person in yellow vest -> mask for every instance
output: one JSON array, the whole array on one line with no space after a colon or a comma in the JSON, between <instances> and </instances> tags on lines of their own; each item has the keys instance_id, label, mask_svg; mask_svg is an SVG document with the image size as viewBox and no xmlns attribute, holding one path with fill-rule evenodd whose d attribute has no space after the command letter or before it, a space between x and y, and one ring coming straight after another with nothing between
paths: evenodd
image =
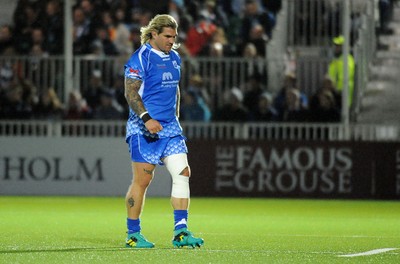
<instances>
[{"instance_id":1,"label":"person in yellow vest","mask_svg":"<svg viewBox=\"0 0 400 264\"><path fill-rule=\"evenodd\" d=\"M344 86L344 75L343 54L343 46L345 39L342 35L337 37L333 38L333 43L335 47L333 60L329 64L328 73L329 77L333 80L335 87L341 92ZM348 104L349 108L352 105L354 92L354 84L355 64L353 56L350 53L348 56L348 93L349 91L348 98Z\"/></svg>"}]
</instances>

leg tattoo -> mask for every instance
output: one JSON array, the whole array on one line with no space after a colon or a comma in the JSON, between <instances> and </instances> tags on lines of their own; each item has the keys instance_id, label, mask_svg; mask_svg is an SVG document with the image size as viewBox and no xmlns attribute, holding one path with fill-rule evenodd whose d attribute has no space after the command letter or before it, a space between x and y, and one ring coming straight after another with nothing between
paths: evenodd
<instances>
[{"instance_id":1,"label":"leg tattoo","mask_svg":"<svg viewBox=\"0 0 400 264\"><path fill-rule=\"evenodd\" d=\"M144 169L144 172L147 174L152 175L153 171L153 170Z\"/></svg>"},{"instance_id":2,"label":"leg tattoo","mask_svg":"<svg viewBox=\"0 0 400 264\"><path fill-rule=\"evenodd\" d=\"M128 199L128 203L131 209L133 207L135 202L134 201L133 197L132 197Z\"/></svg>"}]
</instances>

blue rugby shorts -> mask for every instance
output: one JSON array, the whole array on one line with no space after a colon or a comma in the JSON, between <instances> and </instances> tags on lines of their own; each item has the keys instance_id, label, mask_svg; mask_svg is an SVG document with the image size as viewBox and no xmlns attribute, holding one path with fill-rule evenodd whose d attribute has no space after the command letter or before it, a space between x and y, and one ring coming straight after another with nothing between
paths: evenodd
<instances>
[{"instance_id":1,"label":"blue rugby shorts","mask_svg":"<svg viewBox=\"0 0 400 264\"><path fill-rule=\"evenodd\" d=\"M162 159L166 157L174 154L187 153L188 151L185 141L187 139L183 136L179 135L174 137L168 138L150 138L140 134L130 136L127 140L128 146L132 162L142 162L146 163L163 165Z\"/></svg>"}]
</instances>

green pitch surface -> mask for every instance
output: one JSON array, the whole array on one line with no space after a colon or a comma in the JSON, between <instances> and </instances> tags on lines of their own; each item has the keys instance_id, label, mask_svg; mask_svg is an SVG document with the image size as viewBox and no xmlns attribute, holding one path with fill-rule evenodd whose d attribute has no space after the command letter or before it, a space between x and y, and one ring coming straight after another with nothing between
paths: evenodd
<instances>
[{"instance_id":1,"label":"green pitch surface","mask_svg":"<svg viewBox=\"0 0 400 264\"><path fill-rule=\"evenodd\" d=\"M192 199L189 220L190 230L197 236L204 238L205 244L201 249L173 249L171 244L173 219L169 198L148 198L142 217L142 231L148 239L156 244L155 249L124 249L126 215L123 198L43 197L0 197L0 263L145 263L337 263L400 263L400 203L391 201L352 201L249 199L232 199L196 198Z\"/></svg>"}]
</instances>

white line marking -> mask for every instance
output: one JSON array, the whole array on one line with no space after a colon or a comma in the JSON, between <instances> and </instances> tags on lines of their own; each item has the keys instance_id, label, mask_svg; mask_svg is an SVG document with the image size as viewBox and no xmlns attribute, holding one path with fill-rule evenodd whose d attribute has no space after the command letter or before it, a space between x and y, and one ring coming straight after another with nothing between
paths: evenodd
<instances>
[{"instance_id":1,"label":"white line marking","mask_svg":"<svg viewBox=\"0 0 400 264\"><path fill-rule=\"evenodd\" d=\"M269 233L271 234L267 234L264 236L271 237L308 237L327 238L398 238L398 236L377 236L357 235L318 235L292 234L273 234ZM205 234L210 235L228 236L233 235L230 233L221 233L217 232L209 233L210 232L204 233L197 233L196 231L196 234L203 235Z\"/></svg>"},{"instance_id":2,"label":"white line marking","mask_svg":"<svg viewBox=\"0 0 400 264\"><path fill-rule=\"evenodd\" d=\"M399 248L383 248L381 249L377 249L365 252L358 253L352 254L343 255L339 255L339 257L352 257L365 256L379 254L384 253L390 251L396 250Z\"/></svg>"}]
</instances>

